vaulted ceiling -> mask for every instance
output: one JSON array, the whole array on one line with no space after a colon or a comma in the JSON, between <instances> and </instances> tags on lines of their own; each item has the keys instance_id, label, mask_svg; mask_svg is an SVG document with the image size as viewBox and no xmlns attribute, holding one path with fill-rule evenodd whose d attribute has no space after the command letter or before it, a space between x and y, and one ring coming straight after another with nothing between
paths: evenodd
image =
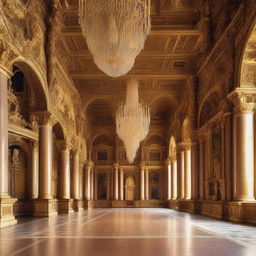
<instances>
[{"instance_id":1,"label":"vaulted ceiling","mask_svg":"<svg viewBox=\"0 0 256 256\"><path fill-rule=\"evenodd\" d=\"M97 118L103 118L109 125L112 121L109 115L114 113L114 109L120 101L125 96L126 80L132 77L138 79L140 82L139 92L141 101L150 105L152 114L153 125L161 125L165 124L164 119L168 120L177 105L182 99L186 82L188 78L196 72L196 65L200 35L197 24L199 20L199 16L197 10L197 1L185 0L152 0L151 15L151 19L152 27L151 32L146 41L144 49L136 59L133 69L126 75L122 77L114 79L109 77L99 70L93 61L93 58L88 49L79 24L78 11L78 0L66 0L66 4L63 6L64 20L64 27L62 33L62 43L70 58L70 63L68 63L68 69L76 87L80 93L84 106L85 113L88 113L92 121L96 125L102 125L102 122L97 121ZM112 102L108 105L104 100Z\"/></svg>"}]
</instances>

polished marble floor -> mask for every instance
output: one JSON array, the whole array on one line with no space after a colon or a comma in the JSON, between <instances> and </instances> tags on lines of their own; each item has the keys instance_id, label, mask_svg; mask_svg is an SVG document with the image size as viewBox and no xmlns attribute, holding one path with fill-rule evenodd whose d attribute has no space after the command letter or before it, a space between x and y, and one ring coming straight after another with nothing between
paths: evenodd
<instances>
[{"instance_id":1,"label":"polished marble floor","mask_svg":"<svg viewBox=\"0 0 256 256\"><path fill-rule=\"evenodd\" d=\"M0 256L6 256L14 255L35 256L39 255L46 256L76 256L80 255L89 256L181 256L256 256L256 227L236 224L216 220L201 216L178 212L166 209L92 209L92 210L74 214L69 216L64 215L48 218L28 218L20 219L18 225L0 230Z\"/></svg>"}]
</instances>

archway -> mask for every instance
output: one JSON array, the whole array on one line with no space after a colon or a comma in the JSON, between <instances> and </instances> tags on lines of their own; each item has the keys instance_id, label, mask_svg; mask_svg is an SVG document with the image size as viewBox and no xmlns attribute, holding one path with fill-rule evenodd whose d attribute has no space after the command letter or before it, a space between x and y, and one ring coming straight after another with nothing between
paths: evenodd
<instances>
[{"instance_id":1,"label":"archway","mask_svg":"<svg viewBox=\"0 0 256 256\"><path fill-rule=\"evenodd\" d=\"M239 69L240 69L238 76L238 82L237 86L239 87L246 88L255 88L256 84L256 64L255 60L256 52L256 46L255 48L256 42L256 26L254 21L249 31L248 36L242 55Z\"/></svg>"},{"instance_id":2,"label":"archway","mask_svg":"<svg viewBox=\"0 0 256 256\"><path fill-rule=\"evenodd\" d=\"M14 205L14 215L16 216L25 215L29 214L31 210L29 200L30 185L31 186L29 178L30 165L29 158L29 146L26 142L21 140L17 141L13 140L9 146L9 195L12 197L17 199L17 201Z\"/></svg>"},{"instance_id":3,"label":"archway","mask_svg":"<svg viewBox=\"0 0 256 256\"><path fill-rule=\"evenodd\" d=\"M58 198L59 190L60 182L59 184L60 174L60 148L58 148L58 143L64 140L64 138L65 138L63 129L60 123L57 123L53 126L52 131L52 176L52 194L53 198Z\"/></svg>"}]
</instances>

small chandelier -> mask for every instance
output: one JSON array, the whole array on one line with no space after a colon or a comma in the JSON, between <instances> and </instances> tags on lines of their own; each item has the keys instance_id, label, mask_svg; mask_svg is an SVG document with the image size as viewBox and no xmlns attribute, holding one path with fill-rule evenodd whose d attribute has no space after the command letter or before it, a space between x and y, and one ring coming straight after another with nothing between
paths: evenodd
<instances>
[{"instance_id":1,"label":"small chandelier","mask_svg":"<svg viewBox=\"0 0 256 256\"><path fill-rule=\"evenodd\" d=\"M135 59L144 47L145 40L150 31L150 4L151 0L80 0L79 6L80 20L80 24L89 49L94 58L94 62L103 72L112 77L116 77L124 75L129 72L134 65Z\"/></svg>"},{"instance_id":2,"label":"small chandelier","mask_svg":"<svg viewBox=\"0 0 256 256\"><path fill-rule=\"evenodd\" d=\"M134 80L130 80L127 85L126 102L120 105L116 112L116 127L117 133L120 138L123 142L126 150L126 157L129 163L133 162L135 157L141 141L145 139L149 131L150 119L150 111L148 106L139 103L138 86L138 81Z\"/></svg>"}]
</instances>

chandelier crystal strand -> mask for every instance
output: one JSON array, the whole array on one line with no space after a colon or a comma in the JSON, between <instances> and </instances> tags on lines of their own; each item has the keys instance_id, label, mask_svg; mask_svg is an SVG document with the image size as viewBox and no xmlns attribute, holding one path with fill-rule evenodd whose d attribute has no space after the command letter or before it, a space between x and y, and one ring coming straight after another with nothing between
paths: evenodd
<instances>
[{"instance_id":1,"label":"chandelier crystal strand","mask_svg":"<svg viewBox=\"0 0 256 256\"><path fill-rule=\"evenodd\" d=\"M151 26L150 19L150 4L151 0L80 0L79 6L80 24L89 49L94 58L95 63L103 72L112 77L117 77L128 73L134 65L135 59L144 47L145 40L150 31Z\"/></svg>"},{"instance_id":2,"label":"chandelier crystal strand","mask_svg":"<svg viewBox=\"0 0 256 256\"><path fill-rule=\"evenodd\" d=\"M126 156L129 163L133 162L140 145L140 142L144 140L148 134L150 123L150 111L148 106L139 103L138 86L138 81L134 80L130 80L127 85L126 102L120 105L116 112L116 125L117 133L120 138L123 142L126 150Z\"/></svg>"}]
</instances>

